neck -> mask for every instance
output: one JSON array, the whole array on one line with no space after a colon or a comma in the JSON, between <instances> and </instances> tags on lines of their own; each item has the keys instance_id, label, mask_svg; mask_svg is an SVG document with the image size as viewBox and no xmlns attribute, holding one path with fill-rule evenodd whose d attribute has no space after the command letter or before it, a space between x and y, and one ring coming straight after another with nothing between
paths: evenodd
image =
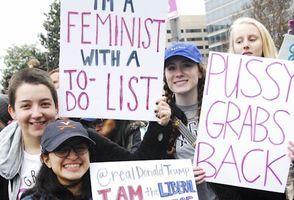
<instances>
[{"instance_id":1,"label":"neck","mask_svg":"<svg viewBox=\"0 0 294 200\"><path fill-rule=\"evenodd\" d=\"M175 101L177 105L184 106L188 106L197 104L198 100L198 90L196 89L194 90L193 90L187 93L183 94L175 94Z\"/></svg>"},{"instance_id":2,"label":"neck","mask_svg":"<svg viewBox=\"0 0 294 200\"><path fill-rule=\"evenodd\" d=\"M31 137L23 134L23 137L24 149L27 153L32 154L39 154L41 152L40 143L40 137Z\"/></svg>"},{"instance_id":3,"label":"neck","mask_svg":"<svg viewBox=\"0 0 294 200\"><path fill-rule=\"evenodd\" d=\"M81 183L78 184L70 187L67 187L67 188L74 196L78 196L81 195Z\"/></svg>"}]
</instances>

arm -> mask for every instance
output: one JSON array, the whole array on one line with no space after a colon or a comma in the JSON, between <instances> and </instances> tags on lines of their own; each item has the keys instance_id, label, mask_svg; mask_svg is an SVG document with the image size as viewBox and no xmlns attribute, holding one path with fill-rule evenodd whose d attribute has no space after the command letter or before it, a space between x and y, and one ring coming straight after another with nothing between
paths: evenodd
<instances>
[{"instance_id":1,"label":"arm","mask_svg":"<svg viewBox=\"0 0 294 200\"><path fill-rule=\"evenodd\" d=\"M131 153L125 149L107 139L92 131L88 131L90 138L94 140L97 144L91 150L91 162L112 161L132 160L153 159L161 159L165 153L167 149L169 137L169 133L171 129L171 126L169 122L171 113L169 105L165 101L164 97L157 102L157 107L155 110L156 116L159 118L159 122L150 122L148 129L138 150L133 153Z\"/></svg>"}]
</instances>

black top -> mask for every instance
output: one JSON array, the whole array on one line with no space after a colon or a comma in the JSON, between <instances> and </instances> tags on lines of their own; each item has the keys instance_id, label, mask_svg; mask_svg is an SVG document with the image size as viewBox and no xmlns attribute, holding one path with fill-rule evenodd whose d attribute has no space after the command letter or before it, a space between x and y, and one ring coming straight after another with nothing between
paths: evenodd
<instances>
[{"instance_id":1,"label":"black top","mask_svg":"<svg viewBox=\"0 0 294 200\"><path fill-rule=\"evenodd\" d=\"M118 161L135 160L147 160L161 159L165 153L168 145L169 134L171 126L169 125L166 127L161 126L156 122L150 122L148 129L140 146L136 152L132 153L115 143L104 137L100 135L92 129L87 129L90 138L95 141L96 145L90 150L90 161L93 162ZM0 200L8 200L8 181L0 176Z\"/></svg>"}]
</instances>

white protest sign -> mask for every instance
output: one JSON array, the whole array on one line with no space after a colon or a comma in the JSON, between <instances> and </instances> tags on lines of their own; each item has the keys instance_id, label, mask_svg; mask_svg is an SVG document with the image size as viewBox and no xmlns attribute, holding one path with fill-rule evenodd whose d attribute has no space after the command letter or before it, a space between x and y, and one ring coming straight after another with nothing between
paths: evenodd
<instances>
[{"instance_id":1,"label":"white protest sign","mask_svg":"<svg viewBox=\"0 0 294 200\"><path fill-rule=\"evenodd\" d=\"M138 200L152 200L156 199L177 200L197 200L198 196L192 169L192 165L190 160L163 160L118 162L90 163L90 170L92 194L93 199L97 200L118 199L131 200L129 199Z\"/></svg>"},{"instance_id":2,"label":"white protest sign","mask_svg":"<svg viewBox=\"0 0 294 200\"><path fill-rule=\"evenodd\" d=\"M60 73L59 109L60 116L75 117L93 117L118 119L157 120L154 114L156 100L161 97L162 91L166 24L168 0L151 0L147 3L143 1L123 0L78 0L74 1L68 0L61 0Z\"/></svg>"},{"instance_id":3,"label":"white protest sign","mask_svg":"<svg viewBox=\"0 0 294 200\"><path fill-rule=\"evenodd\" d=\"M195 155L194 164L200 166L206 171L207 181L257 189L279 192L284 192L290 163L287 149L289 140L294 140L294 80L294 63L290 61L248 56L237 55L214 52L210 52L208 62L206 79Z\"/></svg>"},{"instance_id":4,"label":"white protest sign","mask_svg":"<svg viewBox=\"0 0 294 200\"><path fill-rule=\"evenodd\" d=\"M289 61L294 61L294 35L289 34L285 34L283 42L279 52L278 58L280 59L291 60Z\"/></svg>"}]
</instances>

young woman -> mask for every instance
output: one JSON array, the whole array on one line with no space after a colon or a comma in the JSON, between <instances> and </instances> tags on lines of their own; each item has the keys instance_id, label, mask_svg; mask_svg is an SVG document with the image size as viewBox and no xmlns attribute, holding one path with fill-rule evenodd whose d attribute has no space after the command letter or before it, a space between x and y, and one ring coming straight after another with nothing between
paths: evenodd
<instances>
[{"instance_id":1,"label":"young woman","mask_svg":"<svg viewBox=\"0 0 294 200\"><path fill-rule=\"evenodd\" d=\"M58 108L57 94L53 84L47 72L34 68L27 68L14 74L9 84L9 110L10 114L15 121L3 129L0 134L0 144L1 148L0 155L0 188L1 200L14 200L19 199L22 193L26 190L34 186L41 163L39 158L41 153L40 144L40 140L44 130L48 123L56 119ZM155 112L159 119L159 122L151 122L143 140L138 150L132 154L129 152L92 131L89 131L89 136L94 140L96 144L90 152L92 162L106 161L112 161L138 159L158 159L162 157L168 145L169 131L168 125L171 113L170 109L163 96L157 103Z\"/></svg>"},{"instance_id":2,"label":"young woman","mask_svg":"<svg viewBox=\"0 0 294 200\"><path fill-rule=\"evenodd\" d=\"M91 190L89 172L90 161L89 150L90 145L95 145L94 141L90 139L86 130L80 123L69 120L57 120L57 121L50 123L46 128L42 137L41 142L42 151L41 155L42 165L36 180L35 186L24 194L22 199L26 200L51 199L60 199L91 200Z\"/></svg>"},{"instance_id":3,"label":"young woman","mask_svg":"<svg viewBox=\"0 0 294 200\"><path fill-rule=\"evenodd\" d=\"M191 43L186 43L180 42L178 43L174 43L171 47L166 49L165 54L164 77L164 90L172 109L172 118L177 123L179 119L185 124L190 134L189 139L179 132L177 126L174 128L170 142L170 148L169 155L179 159L189 159L193 160L195 151L193 138L197 137L198 124L205 80L205 69L201 63L202 59L201 54L197 47ZM218 199L210 185L204 181L205 173L201 168L197 167L194 170L195 179L197 184L198 195L200 200L213 200Z\"/></svg>"},{"instance_id":4,"label":"young woman","mask_svg":"<svg viewBox=\"0 0 294 200\"><path fill-rule=\"evenodd\" d=\"M277 51L272 38L269 33L265 26L256 20L251 18L243 17L236 20L231 26L229 32L230 35L229 40L229 52L232 53L245 55L252 56L262 57L277 58ZM218 193L222 196L235 194L239 199L243 200L247 199L266 200L285 200L286 198L285 194L264 191L244 188L231 187L232 190L228 192L224 192L223 188L220 189ZM289 148L290 152L289 155L292 160L294 160L294 143L290 141ZM289 178L293 179L294 176L292 167L292 171L289 175ZM225 196L224 198L231 199L232 197Z\"/></svg>"}]
</instances>

